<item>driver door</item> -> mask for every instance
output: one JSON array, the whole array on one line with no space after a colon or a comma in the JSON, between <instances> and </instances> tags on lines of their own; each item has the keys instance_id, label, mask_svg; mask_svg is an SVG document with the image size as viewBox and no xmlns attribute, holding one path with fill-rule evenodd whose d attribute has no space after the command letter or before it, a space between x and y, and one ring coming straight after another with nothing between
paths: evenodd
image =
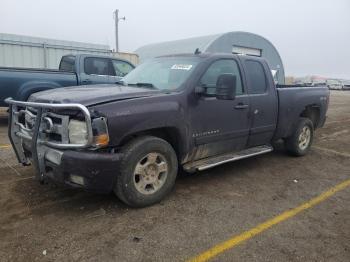
<instances>
[{"instance_id":1,"label":"driver door","mask_svg":"<svg viewBox=\"0 0 350 262\"><path fill-rule=\"evenodd\" d=\"M233 59L221 59L213 62L208 68L200 80L199 85L206 88L206 94L199 96L190 111L192 127L192 138L195 146L194 159L196 160L208 157L241 150L246 148L249 132L249 98L243 85L240 71L240 67L237 61ZM216 81L221 74L233 74L237 78L236 89L236 96L234 100L220 100L215 97L216 91Z\"/></svg>"}]
</instances>

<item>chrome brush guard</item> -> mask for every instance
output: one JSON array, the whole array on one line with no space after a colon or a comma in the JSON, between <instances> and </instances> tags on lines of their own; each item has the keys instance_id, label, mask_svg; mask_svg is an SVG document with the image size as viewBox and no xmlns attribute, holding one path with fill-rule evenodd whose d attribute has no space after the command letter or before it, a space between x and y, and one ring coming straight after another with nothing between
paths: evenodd
<instances>
[{"instance_id":1,"label":"chrome brush guard","mask_svg":"<svg viewBox=\"0 0 350 262\"><path fill-rule=\"evenodd\" d=\"M5 101L9 106L9 125L8 134L12 145L16 154L18 161L24 165L30 164L29 158L25 153L23 146L24 144L30 147L32 161L38 170L42 178L45 172L44 160L46 152L48 148L59 149L71 149L86 148L90 146L93 140L91 116L89 110L84 106L80 104L57 104L32 102L16 101L8 97ZM81 112L87 126L87 142L83 144L73 144L69 143L68 125L69 123L69 115L59 114L52 112L59 110L76 110ZM50 135L56 135L60 138L55 140L50 139Z\"/></svg>"}]
</instances>

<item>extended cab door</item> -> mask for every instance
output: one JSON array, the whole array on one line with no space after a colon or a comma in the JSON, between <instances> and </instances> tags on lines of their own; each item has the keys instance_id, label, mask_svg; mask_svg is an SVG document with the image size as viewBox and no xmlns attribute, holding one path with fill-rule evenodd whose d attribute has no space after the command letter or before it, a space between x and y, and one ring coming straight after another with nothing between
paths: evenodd
<instances>
[{"instance_id":1,"label":"extended cab door","mask_svg":"<svg viewBox=\"0 0 350 262\"><path fill-rule=\"evenodd\" d=\"M241 57L244 67L250 102L250 120L251 118L250 127L250 133L248 143L248 147L260 145L269 144L274 134L276 128L278 111L278 100L277 93L269 67L263 60L256 59L252 59L248 57Z\"/></svg>"},{"instance_id":2,"label":"extended cab door","mask_svg":"<svg viewBox=\"0 0 350 262\"><path fill-rule=\"evenodd\" d=\"M201 94L190 107L191 128L192 130L191 135L195 146L195 150L193 160L195 160L207 157L240 150L246 147L249 131L249 99L243 86L240 67L238 61L231 59L220 59L215 61L208 67L206 71L200 79L198 86L206 87L206 94ZM220 100L215 97L216 91L216 84L218 77L222 74L232 74L236 76L237 81L236 96L234 100Z\"/></svg>"},{"instance_id":3,"label":"extended cab door","mask_svg":"<svg viewBox=\"0 0 350 262\"><path fill-rule=\"evenodd\" d=\"M105 84L110 83L110 77L114 75L114 71L113 66L111 62L111 59L107 58L95 57L91 56L93 57L85 57L82 62L80 73L80 84L82 85L99 84Z\"/></svg>"}]
</instances>

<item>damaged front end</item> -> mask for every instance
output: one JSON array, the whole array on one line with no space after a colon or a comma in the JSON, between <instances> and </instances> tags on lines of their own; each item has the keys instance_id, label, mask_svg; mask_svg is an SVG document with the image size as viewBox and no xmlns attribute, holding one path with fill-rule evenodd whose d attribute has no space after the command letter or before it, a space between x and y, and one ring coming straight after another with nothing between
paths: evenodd
<instances>
[{"instance_id":1,"label":"damaged front end","mask_svg":"<svg viewBox=\"0 0 350 262\"><path fill-rule=\"evenodd\" d=\"M30 102L16 101L10 98L5 100L9 105L9 137L19 162L25 165L33 164L37 172L37 176L40 181L44 181L47 178L75 187L81 187L101 192L110 191L115 179L117 170L117 163L121 155L113 153L100 149L107 147L109 142L109 137L106 117L98 115L95 112L91 113L88 108L80 104L57 104Z\"/></svg>"}]
</instances>

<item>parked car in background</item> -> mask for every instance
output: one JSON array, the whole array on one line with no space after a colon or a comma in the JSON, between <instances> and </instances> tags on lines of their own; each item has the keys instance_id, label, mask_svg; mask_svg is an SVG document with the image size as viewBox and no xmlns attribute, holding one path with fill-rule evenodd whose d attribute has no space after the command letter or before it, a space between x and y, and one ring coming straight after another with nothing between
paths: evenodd
<instances>
[{"instance_id":1,"label":"parked car in background","mask_svg":"<svg viewBox=\"0 0 350 262\"><path fill-rule=\"evenodd\" d=\"M325 80L323 81L315 81L311 83L311 86L320 87L327 87L326 81Z\"/></svg>"},{"instance_id":2,"label":"parked car in background","mask_svg":"<svg viewBox=\"0 0 350 262\"><path fill-rule=\"evenodd\" d=\"M135 67L129 62L122 59L105 56L101 56L85 54L79 54L77 55L67 55L62 57L58 70L44 69L14 68L0 67L0 106L7 106L4 101L7 97L11 97L16 100L26 101L31 94L37 92L45 90L68 86L117 83Z\"/></svg>"},{"instance_id":3,"label":"parked car in background","mask_svg":"<svg viewBox=\"0 0 350 262\"><path fill-rule=\"evenodd\" d=\"M342 86L343 90L350 90L350 80L343 80L342 82Z\"/></svg>"},{"instance_id":4,"label":"parked car in background","mask_svg":"<svg viewBox=\"0 0 350 262\"><path fill-rule=\"evenodd\" d=\"M74 187L82 188L103 193L114 191L119 198L130 206L141 207L153 204L164 198L171 190L175 182L179 166L189 172L204 170L224 163L271 152L273 141L284 139L287 151L296 156L305 155L309 150L313 140L314 130L324 125L329 101L329 91L327 87L316 87L276 86L267 62L261 58L241 55L221 54L191 54L158 57L144 62L124 78L120 85L108 86L100 86L92 85L83 93L79 87L69 87L35 93L25 102L6 99L10 106L9 136L19 162L25 165L33 162L40 180L50 179Z\"/></svg>"},{"instance_id":5,"label":"parked car in background","mask_svg":"<svg viewBox=\"0 0 350 262\"><path fill-rule=\"evenodd\" d=\"M329 89L334 90L341 90L343 89L343 85L341 81L336 79L328 79L327 78L326 83Z\"/></svg>"}]
</instances>

